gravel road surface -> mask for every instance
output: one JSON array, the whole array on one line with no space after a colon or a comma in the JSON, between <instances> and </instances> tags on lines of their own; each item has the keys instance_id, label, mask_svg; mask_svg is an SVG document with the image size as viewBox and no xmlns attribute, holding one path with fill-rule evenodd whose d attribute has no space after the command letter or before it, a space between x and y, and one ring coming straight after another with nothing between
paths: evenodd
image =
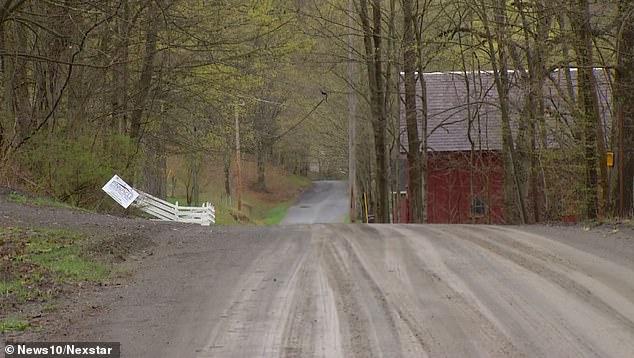
<instances>
[{"instance_id":1,"label":"gravel road surface","mask_svg":"<svg viewBox=\"0 0 634 358\"><path fill-rule=\"evenodd\" d=\"M136 283L117 291L118 298L103 319L82 323L77 329L88 334L81 338L121 341L125 357L633 357L634 347L634 287L633 238L605 236L575 228L527 228L451 225L412 225L408 226L319 224L258 228L221 228L206 234L199 228L180 228L175 238L164 242L146 262ZM622 249L606 251L604 245L610 240ZM594 248L592 240L606 241Z\"/></svg>"},{"instance_id":2,"label":"gravel road surface","mask_svg":"<svg viewBox=\"0 0 634 358\"><path fill-rule=\"evenodd\" d=\"M103 300L111 308L101 316L74 320L63 333L46 339L122 341L123 357L495 357L634 357L634 239L630 231L611 232L603 227L587 231L580 227L432 225L385 225L303 224L269 227L208 228L167 225L162 232L155 224L153 255L144 258L136 269L133 283L104 289Z\"/></svg>"}]
</instances>

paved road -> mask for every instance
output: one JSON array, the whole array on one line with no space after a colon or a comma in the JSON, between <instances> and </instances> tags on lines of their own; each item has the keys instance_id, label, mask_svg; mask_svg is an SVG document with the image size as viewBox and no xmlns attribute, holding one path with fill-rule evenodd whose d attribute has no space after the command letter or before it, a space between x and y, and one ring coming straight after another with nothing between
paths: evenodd
<instances>
[{"instance_id":1,"label":"paved road","mask_svg":"<svg viewBox=\"0 0 634 358\"><path fill-rule=\"evenodd\" d=\"M342 181L318 181L313 183L313 187L307 191L297 203L288 210L287 215L282 222L283 225L296 224L331 223L343 223L348 213L348 204L347 183Z\"/></svg>"},{"instance_id":2,"label":"paved road","mask_svg":"<svg viewBox=\"0 0 634 358\"><path fill-rule=\"evenodd\" d=\"M448 225L388 225L300 224L271 227L221 228L177 227L158 237L156 251L139 266L135 284L110 290L112 301L110 312L99 319L74 322L74 333L63 338L121 341L124 357L417 357L634 357L634 239L630 232L586 231L577 227L511 227ZM318 212L332 214L315 196L303 200Z\"/></svg>"}]
</instances>

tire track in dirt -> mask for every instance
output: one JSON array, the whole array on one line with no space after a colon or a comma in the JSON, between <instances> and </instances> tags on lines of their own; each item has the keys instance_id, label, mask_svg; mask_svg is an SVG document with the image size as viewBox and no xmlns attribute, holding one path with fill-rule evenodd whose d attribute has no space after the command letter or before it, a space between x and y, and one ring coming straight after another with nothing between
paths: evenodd
<instances>
[{"instance_id":1,"label":"tire track in dirt","mask_svg":"<svg viewBox=\"0 0 634 358\"><path fill-rule=\"evenodd\" d=\"M332 289L321 264L323 257L325 242L323 236L318 234L316 230L311 230L311 247L307 258L303 262L298 279L298 284L295 289L291 307L285 329L283 341L284 345L283 357L287 358L310 357L338 357L342 356L339 324Z\"/></svg>"},{"instance_id":2,"label":"tire track in dirt","mask_svg":"<svg viewBox=\"0 0 634 358\"><path fill-rule=\"evenodd\" d=\"M466 234L461 236L463 239L471 241L480 246L488 250L513 261L518 265L543 277L555 283L565 290L573 293L580 298L598 309L607 315L614 318L628 329L634 331L634 321L608 304L597 295L598 292L594 292L571 276L567 271L575 269L575 266L567 262L560 257L530 247L517 242L509 238L479 235L474 235L476 231L483 232L480 228L471 228L468 230L462 230Z\"/></svg>"},{"instance_id":3,"label":"tire track in dirt","mask_svg":"<svg viewBox=\"0 0 634 358\"><path fill-rule=\"evenodd\" d=\"M337 246L338 236L330 238L325 244L323 262L327 279L333 290L342 341L342 350L345 357L369 357L378 356L378 347L372 337L371 323L369 313L364 305L362 295L356 281L351 272L351 258L349 252L340 250Z\"/></svg>"},{"instance_id":4,"label":"tire track in dirt","mask_svg":"<svg viewBox=\"0 0 634 358\"><path fill-rule=\"evenodd\" d=\"M553 263L561 265L563 269L575 278L591 288L596 287L592 291L601 296L606 302L614 300L615 296L628 300L634 309L634 284L632 280L634 273L632 268L620 265L606 258L597 256L558 242L543 236L505 227L478 227L477 230L490 233L490 239L497 239L497 242L505 242L512 247L525 252L542 260L546 263ZM634 320L634 310L629 310L627 314L628 319ZM624 307L621 303L619 306Z\"/></svg>"},{"instance_id":5,"label":"tire track in dirt","mask_svg":"<svg viewBox=\"0 0 634 358\"><path fill-rule=\"evenodd\" d=\"M426 236L434 249L438 250L446 270L442 270L448 281L480 312L501 332L510 340L515 348L529 357L579 357L598 356L591 345L587 344L585 339L577 334L575 327L568 327L566 318L561 315L556 308L550 306L563 306L561 291L555 296L543 297L543 292L550 292L555 286L550 287L549 282L518 266L512 262L461 238L464 234L455 235L454 229L445 232L444 227L426 227L413 230L420 236Z\"/></svg>"},{"instance_id":6,"label":"tire track in dirt","mask_svg":"<svg viewBox=\"0 0 634 358\"><path fill-rule=\"evenodd\" d=\"M340 226L337 231L339 240L337 242L339 250L346 253L351 264L351 273L356 279L360 291L367 293L361 297L369 311L379 356L388 357L398 357L405 356L414 351L417 357L426 356L427 352L426 342L422 338L422 332L414 332L410 329L404 330L398 325L406 322L398 322L399 314L393 310L389 304L388 295L380 285L375 276L371 274L370 269L361 252L355 245L355 240L350 236L361 235L365 243L370 247L370 241L379 246L381 251L385 250L385 242L374 229L368 226L363 226L363 232L353 231L351 226ZM401 312L401 316L406 315Z\"/></svg>"},{"instance_id":7,"label":"tire track in dirt","mask_svg":"<svg viewBox=\"0 0 634 358\"><path fill-rule=\"evenodd\" d=\"M522 353L478 311L466 302L461 295L446 284L435 271L426 266L425 260L415 254L421 250L408 244L409 231L405 234L378 226L348 227L336 229L340 239L336 241L341 256L346 257L350 273L356 280L359 290L367 293L358 300L371 311L382 313L377 319L376 314L368 319L375 336L380 336L380 327L393 327L394 333L376 342L377 352L370 356L400 357L452 357L456 356L483 357L501 356L510 357L523 357Z\"/></svg>"},{"instance_id":8,"label":"tire track in dirt","mask_svg":"<svg viewBox=\"0 0 634 358\"><path fill-rule=\"evenodd\" d=\"M627 315L631 303L620 299L621 306L617 309L602 299L603 293L592 292L579 278L584 275L571 273L573 268L578 267L578 263L534 246L530 247L511 238L489 230L495 229L478 226L457 226L448 231L446 227L437 231L446 237L472 244L474 247L494 255L495 260L515 271L514 276L522 275L526 277L523 282L516 284L517 289L522 295L512 293L508 298L509 304L515 302L510 313L520 315L519 323L531 333L527 337L532 338L543 337L543 332L552 332L545 339L552 342L553 349L564 347L561 343L567 342L568 346L560 355L573 356L628 356L634 350L634 346L628 342L633 336L634 326ZM521 271L530 272L530 277ZM577 350L577 354L572 354L573 350ZM550 284L545 284L538 281L544 281ZM560 338L553 340L552 336ZM531 285L535 290L530 290Z\"/></svg>"},{"instance_id":9,"label":"tire track in dirt","mask_svg":"<svg viewBox=\"0 0 634 358\"><path fill-rule=\"evenodd\" d=\"M343 241L347 250L355 255L356 266L360 267L363 279L369 282L375 297L380 298L383 311L389 319L390 325L395 328L394 341L399 344L400 348L399 356L410 357L433 357L433 348L436 344L433 334L421 322L426 320L430 316L421 314L414 309L416 305L412 302L411 297L403 288L412 284L408 275L405 264L406 260L399 255L402 253L395 240L387 240L376 227L366 226L348 227L338 231L342 236ZM385 263L381 265L385 275L393 271L397 277L397 281L392 277L384 277L375 266L376 263Z\"/></svg>"},{"instance_id":10,"label":"tire track in dirt","mask_svg":"<svg viewBox=\"0 0 634 358\"><path fill-rule=\"evenodd\" d=\"M427 357L421 332L415 331L415 318L400 312L389 306L387 298L382 290L368 273L364 265L360 260L356 251L342 232L348 230L341 226L335 230L325 227L320 228L320 234L324 239L321 266L333 295L333 306L336 312L342 345L341 357ZM374 237L379 243L383 238Z\"/></svg>"},{"instance_id":11,"label":"tire track in dirt","mask_svg":"<svg viewBox=\"0 0 634 358\"><path fill-rule=\"evenodd\" d=\"M227 308L218 321L214 323L214 328L205 347L197 352L197 357L234 357L255 356L278 357L283 353L284 329L292 313L294 295L290 293L297 291L301 269L309 251L305 248L307 240L285 238L277 245L262 253L259 257L245 273L238 290L234 294L233 303Z\"/></svg>"},{"instance_id":12,"label":"tire track in dirt","mask_svg":"<svg viewBox=\"0 0 634 358\"><path fill-rule=\"evenodd\" d=\"M408 296L414 298L411 302L398 300L392 303L397 307L404 305L410 309L412 318L418 318L418 325L425 330L430 338L430 355L435 357L440 356L450 356L489 357L493 356L522 357L523 355L512 343L509 338L492 323L469 298L465 285L460 283L460 279L450 273L433 245L429 242L427 237L401 228L384 226L380 229L383 237L400 242L401 249L398 254L405 266L409 281L404 283L405 289L410 291ZM420 317L426 318L421 322Z\"/></svg>"},{"instance_id":13,"label":"tire track in dirt","mask_svg":"<svg viewBox=\"0 0 634 358\"><path fill-rule=\"evenodd\" d=\"M297 275L296 282L291 293L292 297L288 311L288 317L282 338L283 348L281 356L285 358L298 358L304 356L313 356L315 352L315 348L312 334L314 323L316 323L314 302L311 294L313 289L311 284L315 278L314 252L311 250L308 257L302 263L300 269Z\"/></svg>"}]
</instances>

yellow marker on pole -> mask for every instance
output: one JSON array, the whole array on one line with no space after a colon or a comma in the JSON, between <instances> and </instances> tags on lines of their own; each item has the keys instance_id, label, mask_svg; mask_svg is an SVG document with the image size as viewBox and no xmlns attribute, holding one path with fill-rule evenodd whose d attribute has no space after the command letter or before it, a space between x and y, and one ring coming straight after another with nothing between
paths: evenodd
<instances>
[{"instance_id":1,"label":"yellow marker on pole","mask_svg":"<svg viewBox=\"0 0 634 358\"><path fill-rule=\"evenodd\" d=\"M607 152L606 155L607 166L610 167L614 167L614 153L612 152Z\"/></svg>"}]
</instances>

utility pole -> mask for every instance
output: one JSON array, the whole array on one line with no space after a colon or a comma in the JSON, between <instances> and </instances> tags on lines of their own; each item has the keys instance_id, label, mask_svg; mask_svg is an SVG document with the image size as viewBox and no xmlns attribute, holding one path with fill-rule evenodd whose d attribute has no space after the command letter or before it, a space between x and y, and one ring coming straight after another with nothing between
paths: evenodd
<instances>
[{"instance_id":1,"label":"utility pole","mask_svg":"<svg viewBox=\"0 0 634 358\"><path fill-rule=\"evenodd\" d=\"M237 183L236 187L237 207L238 211L241 211L242 206L241 197L241 163L240 140L240 136L239 117L238 106L243 104L235 103L235 131L236 153L236 169Z\"/></svg>"},{"instance_id":2,"label":"utility pole","mask_svg":"<svg viewBox=\"0 0 634 358\"><path fill-rule=\"evenodd\" d=\"M354 51L354 39L352 31L354 27L354 9L353 0L349 0L348 7L348 22L349 26L348 43L348 63L347 70L348 80L351 87L348 94L348 105L349 109L348 118L348 140L348 164L349 168L348 172L349 176L350 209L349 216L352 223L356 222L356 192L356 153L355 149L356 135L356 94L353 86L355 74Z\"/></svg>"},{"instance_id":3,"label":"utility pole","mask_svg":"<svg viewBox=\"0 0 634 358\"><path fill-rule=\"evenodd\" d=\"M622 106L619 102L618 107L617 116L618 124L618 131L619 135L618 142L617 168L618 172L618 200L617 198L618 206L618 216L625 217L626 213L624 200L625 196L624 185L624 165L625 161L624 152L624 138L623 111Z\"/></svg>"}]
</instances>

